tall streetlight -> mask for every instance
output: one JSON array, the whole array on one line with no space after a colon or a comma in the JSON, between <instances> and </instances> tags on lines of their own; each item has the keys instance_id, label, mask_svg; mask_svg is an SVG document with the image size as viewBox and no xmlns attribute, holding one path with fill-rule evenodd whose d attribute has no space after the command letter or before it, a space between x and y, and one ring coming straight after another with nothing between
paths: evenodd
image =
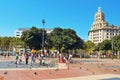
<instances>
[{"instance_id":1,"label":"tall streetlight","mask_svg":"<svg viewBox=\"0 0 120 80\"><path fill-rule=\"evenodd\" d=\"M44 30L45 20L43 18L42 23L43 27L42 32L42 51L44 55L44 32L45 28Z\"/></svg>"}]
</instances>

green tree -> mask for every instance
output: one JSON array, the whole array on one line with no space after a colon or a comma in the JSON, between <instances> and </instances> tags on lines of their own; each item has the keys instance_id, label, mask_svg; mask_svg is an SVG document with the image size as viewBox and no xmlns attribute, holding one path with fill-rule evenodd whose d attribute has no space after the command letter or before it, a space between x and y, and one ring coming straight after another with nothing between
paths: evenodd
<instances>
[{"instance_id":1,"label":"green tree","mask_svg":"<svg viewBox=\"0 0 120 80\"><path fill-rule=\"evenodd\" d=\"M95 44L90 41L86 41L88 42L85 42L85 51L86 55L88 55L93 52L93 51L95 48Z\"/></svg>"},{"instance_id":2,"label":"green tree","mask_svg":"<svg viewBox=\"0 0 120 80\"><path fill-rule=\"evenodd\" d=\"M100 51L101 50L106 50L104 51L111 50L111 40L104 40L104 41L100 43L96 46L96 50Z\"/></svg>"},{"instance_id":3,"label":"green tree","mask_svg":"<svg viewBox=\"0 0 120 80\"><path fill-rule=\"evenodd\" d=\"M53 44L52 46L53 42L51 40L50 34L47 34L46 37L45 44L45 48L48 50L53 48Z\"/></svg>"},{"instance_id":4,"label":"green tree","mask_svg":"<svg viewBox=\"0 0 120 80\"><path fill-rule=\"evenodd\" d=\"M111 41L111 44L113 40L113 50L117 53L119 50L120 52L120 35L113 37Z\"/></svg>"},{"instance_id":5,"label":"green tree","mask_svg":"<svg viewBox=\"0 0 120 80\"><path fill-rule=\"evenodd\" d=\"M24 31L21 37L21 41L22 39L27 47L28 45L30 49L36 49L37 50L42 48L42 29L39 29L33 26L30 30ZM44 37L46 40L46 33L44 29L44 34L45 32ZM45 44L45 41L44 42Z\"/></svg>"},{"instance_id":6,"label":"green tree","mask_svg":"<svg viewBox=\"0 0 120 80\"><path fill-rule=\"evenodd\" d=\"M59 28L55 28L50 34L50 40L52 44L52 46L59 50L62 48L63 41L62 36L63 38L62 31L63 33L63 29Z\"/></svg>"},{"instance_id":7,"label":"green tree","mask_svg":"<svg viewBox=\"0 0 120 80\"><path fill-rule=\"evenodd\" d=\"M12 51L13 49L13 47L15 47L19 45L23 47L24 44L23 43L20 39L21 38L9 37L0 37L0 50L3 51Z\"/></svg>"},{"instance_id":8,"label":"green tree","mask_svg":"<svg viewBox=\"0 0 120 80\"><path fill-rule=\"evenodd\" d=\"M66 50L67 49L76 49L83 48L84 41L79 37L77 35L75 31L71 29L63 29L63 40L64 42L62 43L66 45L64 46Z\"/></svg>"},{"instance_id":9,"label":"green tree","mask_svg":"<svg viewBox=\"0 0 120 80\"><path fill-rule=\"evenodd\" d=\"M71 29L64 29L57 27L59 28L55 28L50 35L50 40L52 44L52 46L53 46L60 51L63 50L69 51L67 50L72 49L70 50L74 49L78 49L76 48L80 49L78 48L83 48L84 41L79 37L77 35L75 31Z\"/></svg>"},{"instance_id":10,"label":"green tree","mask_svg":"<svg viewBox=\"0 0 120 80\"><path fill-rule=\"evenodd\" d=\"M13 38L9 37L1 37L0 40L0 44L1 50L5 50L3 51L9 50L10 45L11 43L11 39Z\"/></svg>"},{"instance_id":11,"label":"green tree","mask_svg":"<svg viewBox=\"0 0 120 80\"><path fill-rule=\"evenodd\" d=\"M105 55L107 53L112 53L110 52L111 50L111 40L104 40L104 41L100 43L97 45L96 44L95 50L98 51L99 51L100 55L101 53Z\"/></svg>"}]
</instances>

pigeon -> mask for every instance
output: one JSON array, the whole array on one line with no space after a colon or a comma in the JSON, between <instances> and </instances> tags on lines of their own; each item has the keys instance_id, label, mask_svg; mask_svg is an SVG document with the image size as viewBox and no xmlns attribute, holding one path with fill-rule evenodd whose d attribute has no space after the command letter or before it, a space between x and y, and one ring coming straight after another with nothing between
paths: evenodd
<instances>
[{"instance_id":1,"label":"pigeon","mask_svg":"<svg viewBox=\"0 0 120 80\"><path fill-rule=\"evenodd\" d=\"M81 66L80 69L82 69Z\"/></svg>"},{"instance_id":2,"label":"pigeon","mask_svg":"<svg viewBox=\"0 0 120 80\"><path fill-rule=\"evenodd\" d=\"M54 70L56 71L60 70L58 69L58 68Z\"/></svg>"},{"instance_id":3,"label":"pigeon","mask_svg":"<svg viewBox=\"0 0 120 80\"><path fill-rule=\"evenodd\" d=\"M4 72L5 76L8 72L6 71Z\"/></svg>"},{"instance_id":4,"label":"pigeon","mask_svg":"<svg viewBox=\"0 0 120 80\"><path fill-rule=\"evenodd\" d=\"M116 70L113 71L116 72Z\"/></svg>"},{"instance_id":5,"label":"pigeon","mask_svg":"<svg viewBox=\"0 0 120 80\"><path fill-rule=\"evenodd\" d=\"M34 72L35 75L37 75L37 72Z\"/></svg>"}]
</instances>

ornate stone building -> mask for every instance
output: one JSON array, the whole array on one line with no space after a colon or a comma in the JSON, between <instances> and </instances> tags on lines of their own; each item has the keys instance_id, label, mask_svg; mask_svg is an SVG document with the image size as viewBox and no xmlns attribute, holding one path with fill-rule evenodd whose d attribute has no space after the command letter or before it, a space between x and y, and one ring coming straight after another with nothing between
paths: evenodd
<instances>
[{"instance_id":1,"label":"ornate stone building","mask_svg":"<svg viewBox=\"0 0 120 80\"><path fill-rule=\"evenodd\" d=\"M94 43L96 44L100 43L105 40L110 40L112 37L120 34L120 27L112 25L108 25L110 24L105 21L105 16L101 9L101 6L100 8L99 6L98 11L95 15L94 17L94 21L91 27L91 29L88 33L88 39Z\"/></svg>"}]
</instances>

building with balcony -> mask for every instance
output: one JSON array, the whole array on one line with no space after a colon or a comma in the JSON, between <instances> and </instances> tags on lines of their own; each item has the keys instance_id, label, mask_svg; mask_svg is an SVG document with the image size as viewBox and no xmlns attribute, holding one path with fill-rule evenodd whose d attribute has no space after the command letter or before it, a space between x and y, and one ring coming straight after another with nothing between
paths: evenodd
<instances>
[{"instance_id":1,"label":"building with balcony","mask_svg":"<svg viewBox=\"0 0 120 80\"><path fill-rule=\"evenodd\" d=\"M16 37L20 38L22 34L23 31L29 30L29 28L18 28L18 30L15 30L14 35Z\"/></svg>"},{"instance_id":2,"label":"building with balcony","mask_svg":"<svg viewBox=\"0 0 120 80\"><path fill-rule=\"evenodd\" d=\"M89 30L88 35L88 40L92 41L95 45L96 44L100 43L105 40L109 40L113 37L117 35L120 35L120 27L112 25L108 25L110 24L105 20L105 16L101 9L101 6L100 8L99 6L98 11L95 15L94 17L94 21L91 27L91 30Z\"/></svg>"}]
</instances>

